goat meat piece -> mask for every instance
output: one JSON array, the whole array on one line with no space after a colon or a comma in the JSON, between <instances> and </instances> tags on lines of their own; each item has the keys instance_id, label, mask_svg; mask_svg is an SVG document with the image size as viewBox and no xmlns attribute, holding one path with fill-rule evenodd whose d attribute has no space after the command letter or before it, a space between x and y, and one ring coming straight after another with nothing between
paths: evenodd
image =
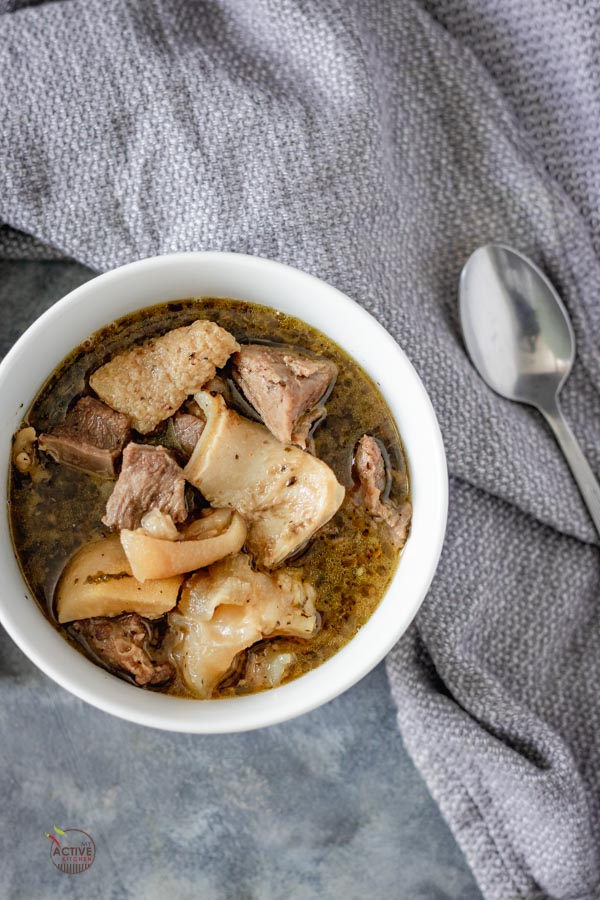
<instances>
[{"instance_id":1,"label":"goat meat piece","mask_svg":"<svg viewBox=\"0 0 600 900\"><path fill-rule=\"evenodd\" d=\"M380 447L374 437L365 434L360 439L356 448L354 464L360 485L364 504L369 513L376 514L379 510L381 494L385 491L387 477L383 455Z\"/></svg>"},{"instance_id":2,"label":"goat meat piece","mask_svg":"<svg viewBox=\"0 0 600 900\"><path fill-rule=\"evenodd\" d=\"M154 338L119 354L92 374L90 378L90 385L100 398L114 408L130 416L135 429L142 434L147 434L176 412L188 396L196 392L215 376L216 369L224 366L233 351L239 349L239 345L233 336L215 323L205 320L197 320L189 326L173 329L162 336Z\"/></svg>"},{"instance_id":3,"label":"goat meat piece","mask_svg":"<svg viewBox=\"0 0 600 900\"><path fill-rule=\"evenodd\" d=\"M173 431L178 442L187 457L191 456L205 425L205 420L197 416L188 413L178 412L172 419Z\"/></svg>"},{"instance_id":4,"label":"goat meat piece","mask_svg":"<svg viewBox=\"0 0 600 900\"><path fill-rule=\"evenodd\" d=\"M123 452L123 462L121 472L112 493L107 502L106 513L102 520L105 525L115 529L134 529L140 527L143 516L152 509L156 508L170 516L174 522L183 522L187 517L187 508L185 498L185 480L183 472L171 454L164 447L130 443Z\"/></svg>"},{"instance_id":5,"label":"goat meat piece","mask_svg":"<svg viewBox=\"0 0 600 900\"><path fill-rule=\"evenodd\" d=\"M146 648L152 637L152 627L142 617L135 613L114 618L97 617L74 621L72 629L80 636L91 650L105 663L132 675L139 686L163 684L174 677L174 668L169 662L159 663L152 660Z\"/></svg>"},{"instance_id":6,"label":"goat meat piece","mask_svg":"<svg viewBox=\"0 0 600 900\"><path fill-rule=\"evenodd\" d=\"M255 408L272 434L284 443L297 443L302 449L306 448L307 435L299 425L303 417L314 409L327 392L337 375L337 367L333 362L324 358L314 357L294 349L257 344L247 344L233 355L233 377L251 405Z\"/></svg>"},{"instance_id":7,"label":"goat meat piece","mask_svg":"<svg viewBox=\"0 0 600 900\"><path fill-rule=\"evenodd\" d=\"M115 473L115 464L131 434L131 426L129 418L92 397L86 396L78 401L67 414L65 420L47 433L40 434L38 446L59 463L87 471L113 477Z\"/></svg>"},{"instance_id":8,"label":"goat meat piece","mask_svg":"<svg viewBox=\"0 0 600 900\"><path fill-rule=\"evenodd\" d=\"M364 505L368 513L377 520L386 524L389 529L393 545L399 549L405 544L408 536L412 514L412 507L409 501L404 501L399 507L388 499L381 499L387 484L386 463L380 446L376 439L366 434L360 438L356 449L354 461L354 470L359 482L358 488L352 496L355 501Z\"/></svg>"}]
</instances>

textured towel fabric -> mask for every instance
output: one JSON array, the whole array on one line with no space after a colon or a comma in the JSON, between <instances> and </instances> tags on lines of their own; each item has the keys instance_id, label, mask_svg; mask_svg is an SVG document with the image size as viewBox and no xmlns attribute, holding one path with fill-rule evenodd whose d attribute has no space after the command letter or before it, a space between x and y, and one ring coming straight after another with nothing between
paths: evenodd
<instances>
[{"instance_id":1,"label":"textured towel fabric","mask_svg":"<svg viewBox=\"0 0 600 900\"><path fill-rule=\"evenodd\" d=\"M43 253L43 244L100 270L151 254L186 249L236 250L281 259L321 276L349 293L384 323L413 360L433 400L444 433L452 482L448 535L440 569L416 622L389 657L388 668L403 737L458 838L487 898L600 898L600 705L599 584L597 538L561 455L538 415L494 396L477 377L465 355L457 325L456 286L461 266L475 246L495 238L515 245L542 263L563 294L578 337L578 361L564 394L564 408L594 469L600 472L600 371L598 133L599 126L598 3L533 0L431 0L427 3L347 0L162 0L64 0L0 15L0 213L2 245L10 255ZM4 9L23 7L22 0L4 0Z\"/></svg>"}]
</instances>

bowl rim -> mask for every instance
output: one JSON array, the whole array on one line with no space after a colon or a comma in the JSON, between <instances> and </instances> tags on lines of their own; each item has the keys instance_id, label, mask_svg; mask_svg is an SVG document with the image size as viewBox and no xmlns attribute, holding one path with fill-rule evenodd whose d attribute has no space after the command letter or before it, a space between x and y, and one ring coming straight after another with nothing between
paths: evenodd
<instances>
[{"instance_id":1,"label":"bowl rim","mask_svg":"<svg viewBox=\"0 0 600 900\"><path fill-rule=\"evenodd\" d=\"M103 711L142 725L187 733L223 733L243 731L278 723L315 709L351 687L380 662L406 630L422 604L435 573L443 545L448 510L448 478L443 441L432 403L412 363L390 333L362 306L329 283L299 269L264 257L217 251L194 251L147 257L93 277L58 300L29 326L0 363L0 411L6 386L32 345L84 304L89 295L107 290L129 277L157 274L187 267L209 270L241 270L245 276L295 282L297 290L327 295L327 305L355 320L365 334L377 337L378 358L392 357L400 375L410 384L411 411L421 415L415 419L423 430L422 450L430 454L432 469L420 487L428 518L418 532L423 534L420 567L412 562L412 597L377 629L373 628L385 603L392 594L407 557L413 557L412 532L394 576L375 611L354 637L328 660L293 681L264 692L244 696L201 701L144 691L115 677L75 651L51 625L33 597L19 569L20 588L30 605L19 609L7 599L7 592L0 593L0 623L28 658L49 677L76 696ZM384 396L405 444L414 503L413 531L419 508L414 479L421 463L408 452L412 436L405 435L396 413L395 398L383 391L381 380L372 374L378 360L371 362L371 371L359 360ZM8 503L0 527L0 559L3 545L14 563L9 578L15 588L14 567L18 565L9 530L7 543ZM289 313L311 324L312 316L324 314L315 307L308 312L298 309ZM350 352L341 340L323 327L315 326L344 350ZM10 465L10 443L15 426L8 436L8 457L5 442L0 451ZM159 300L136 305L138 310L164 301ZM100 312L89 303L90 320ZM91 335L103 325L92 325L86 334ZM61 647L71 654L67 665ZM194 296L219 296L205 291ZM260 302L239 298L240 302ZM116 320L111 315L104 324ZM46 370L48 378L55 366Z\"/></svg>"}]
</instances>

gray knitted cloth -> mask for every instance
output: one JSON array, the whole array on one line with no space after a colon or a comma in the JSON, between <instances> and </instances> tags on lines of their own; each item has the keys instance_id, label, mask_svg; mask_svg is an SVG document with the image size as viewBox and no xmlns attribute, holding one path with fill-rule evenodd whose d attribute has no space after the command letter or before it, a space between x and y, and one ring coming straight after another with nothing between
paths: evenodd
<instances>
[{"instance_id":1,"label":"gray knitted cloth","mask_svg":"<svg viewBox=\"0 0 600 900\"><path fill-rule=\"evenodd\" d=\"M0 1L0 149L0 230L4 254L65 254L100 270L151 254L190 249L234 250L280 259L323 277L354 297L383 322L411 357L431 394L444 433L451 476L449 532L437 578L415 624L390 655L388 668L402 735L461 844L487 898L600 898L600 639L598 541L562 457L538 415L494 396L476 376L465 355L457 326L456 289L461 265L476 246L494 238L513 244L542 263L563 294L578 337L578 361L564 394L564 409L595 471L600 471L600 294L599 38L600 4L594 0L430 0L422 3L388 0L70 0L34 5Z\"/></svg>"}]
</instances>

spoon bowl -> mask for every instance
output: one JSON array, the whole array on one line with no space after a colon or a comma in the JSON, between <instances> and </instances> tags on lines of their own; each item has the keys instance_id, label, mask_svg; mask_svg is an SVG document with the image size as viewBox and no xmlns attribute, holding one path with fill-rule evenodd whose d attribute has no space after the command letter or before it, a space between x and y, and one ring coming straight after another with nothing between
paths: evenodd
<instances>
[{"instance_id":1,"label":"spoon bowl","mask_svg":"<svg viewBox=\"0 0 600 900\"><path fill-rule=\"evenodd\" d=\"M464 266L460 283L460 315L465 344L478 371L491 388L506 398L540 407L560 391L571 370L575 355L575 337L563 303L550 281L531 261L513 249L500 244L488 244L475 251Z\"/></svg>"},{"instance_id":2,"label":"spoon bowl","mask_svg":"<svg viewBox=\"0 0 600 900\"><path fill-rule=\"evenodd\" d=\"M469 258L462 271L459 290L461 327L468 352L477 370L488 385L501 396L536 407L547 420L565 456L598 532L600 532L600 486L560 409L558 396L571 370L575 356L575 337L567 312L555 288L537 266L522 254L504 245L493 243L479 248Z\"/></svg>"}]
</instances>

